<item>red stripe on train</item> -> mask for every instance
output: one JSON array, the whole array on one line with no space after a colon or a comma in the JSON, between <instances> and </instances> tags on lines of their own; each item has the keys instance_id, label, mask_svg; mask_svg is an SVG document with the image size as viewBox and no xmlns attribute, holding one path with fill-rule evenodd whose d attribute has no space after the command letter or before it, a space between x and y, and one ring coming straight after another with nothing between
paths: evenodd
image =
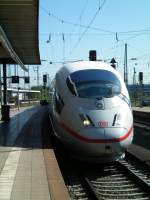
<instances>
[{"instance_id":1,"label":"red stripe on train","mask_svg":"<svg viewBox=\"0 0 150 200\"><path fill-rule=\"evenodd\" d=\"M84 136L82 136L78 133L66 125L64 123L60 122L62 128L70 134L76 138L82 141L89 143L111 143L120 142L128 138L132 131L133 127L133 126L129 129L127 133L125 133L122 137L109 139L100 139L88 138Z\"/></svg>"}]
</instances>

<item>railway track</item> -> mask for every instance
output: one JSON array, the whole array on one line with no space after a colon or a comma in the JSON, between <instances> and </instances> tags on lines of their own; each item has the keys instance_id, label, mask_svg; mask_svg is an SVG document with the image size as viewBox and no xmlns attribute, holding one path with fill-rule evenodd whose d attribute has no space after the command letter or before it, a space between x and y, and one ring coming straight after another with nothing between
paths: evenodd
<instances>
[{"instance_id":1,"label":"railway track","mask_svg":"<svg viewBox=\"0 0 150 200\"><path fill-rule=\"evenodd\" d=\"M86 175L79 176L78 180L78 184L72 184L68 185L69 191L73 197L73 199L90 199L94 200L103 199L136 199L145 200L150 199L150 186L141 176L141 172L139 171L137 172L134 168L134 173L130 166L128 166L127 162L123 161L124 162L117 163L112 165L106 166L98 172L96 174L94 173L90 174L86 172Z\"/></svg>"},{"instance_id":2,"label":"railway track","mask_svg":"<svg viewBox=\"0 0 150 200\"><path fill-rule=\"evenodd\" d=\"M146 200L150 199L150 168L145 164L132 156L128 153L125 159L114 163L105 165L88 163L82 163L74 159L69 156L69 152L63 152L62 150L57 153L56 149L56 154L58 158L59 165L63 174L66 186L68 189L70 196L71 200L96 200L101 199L105 200L105 199L109 200L120 199L124 200L131 199ZM58 149L60 149L60 143L59 145Z\"/></svg>"},{"instance_id":3,"label":"railway track","mask_svg":"<svg viewBox=\"0 0 150 200\"><path fill-rule=\"evenodd\" d=\"M138 176L138 177L141 181L145 183L145 187L148 187L149 192L150 190L150 166L149 166L144 162L140 160L131 154L127 152L126 155L125 159L119 162L122 162L122 164L136 176Z\"/></svg>"},{"instance_id":4,"label":"railway track","mask_svg":"<svg viewBox=\"0 0 150 200\"><path fill-rule=\"evenodd\" d=\"M73 200L97 200L101 199L106 200L122 199L124 200L131 199L146 200L150 199L150 168L145 164L132 156L128 153L125 159L115 163L102 165L100 164L84 163L80 163L73 159L68 157L68 155L62 158L61 155L60 167L62 171L66 185L70 194L70 198Z\"/></svg>"}]
</instances>

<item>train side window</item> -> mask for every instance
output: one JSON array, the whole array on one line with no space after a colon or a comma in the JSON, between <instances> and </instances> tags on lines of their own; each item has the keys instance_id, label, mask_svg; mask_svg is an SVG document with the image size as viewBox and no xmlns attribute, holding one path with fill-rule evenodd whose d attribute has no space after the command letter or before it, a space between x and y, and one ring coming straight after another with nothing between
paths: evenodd
<instances>
[{"instance_id":1,"label":"train side window","mask_svg":"<svg viewBox=\"0 0 150 200\"><path fill-rule=\"evenodd\" d=\"M71 83L68 77L67 76L66 82L70 92L74 95L76 95L76 92L75 92L73 84Z\"/></svg>"},{"instance_id":2,"label":"train side window","mask_svg":"<svg viewBox=\"0 0 150 200\"><path fill-rule=\"evenodd\" d=\"M55 91L54 97L55 105L54 103L55 107L56 112L60 114L64 106L64 103L60 95Z\"/></svg>"}]
</instances>

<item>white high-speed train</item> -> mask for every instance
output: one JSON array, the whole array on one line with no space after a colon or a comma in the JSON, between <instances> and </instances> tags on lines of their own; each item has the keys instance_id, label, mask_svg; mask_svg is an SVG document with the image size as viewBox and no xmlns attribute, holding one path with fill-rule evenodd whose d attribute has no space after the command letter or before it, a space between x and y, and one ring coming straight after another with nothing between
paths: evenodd
<instances>
[{"instance_id":1,"label":"white high-speed train","mask_svg":"<svg viewBox=\"0 0 150 200\"><path fill-rule=\"evenodd\" d=\"M58 72L55 77L54 90L52 101L52 121L56 136L73 154L75 156L82 160L101 162L109 162L117 160L123 157L126 149L131 144L133 137L133 119L128 92L122 79L118 72L110 65L104 62L94 61L81 61L64 65Z\"/></svg>"}]
</instances>

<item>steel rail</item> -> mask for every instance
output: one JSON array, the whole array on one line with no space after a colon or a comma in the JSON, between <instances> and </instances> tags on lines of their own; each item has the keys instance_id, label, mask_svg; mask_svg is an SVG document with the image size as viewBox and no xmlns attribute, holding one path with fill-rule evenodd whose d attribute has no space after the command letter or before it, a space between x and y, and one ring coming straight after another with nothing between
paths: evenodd
<instances>
[{"instance_id":1,"label":"steel rail","mask_svg":"<svg viewBox=\"0 0 150 200\"><path fill-rule=\"evenodd\" d=\"M150 184L148 184L145 180L132 170L131 169L127 164L127 161L125 165L125 161L118 161L118 165L121 169L125 170L123 171L131 176L130 177L135 180L135 182L139 184L141 188L143 188L144 191L146 191L146 193L150 195Z\"/></svg>"}]
</instances>

